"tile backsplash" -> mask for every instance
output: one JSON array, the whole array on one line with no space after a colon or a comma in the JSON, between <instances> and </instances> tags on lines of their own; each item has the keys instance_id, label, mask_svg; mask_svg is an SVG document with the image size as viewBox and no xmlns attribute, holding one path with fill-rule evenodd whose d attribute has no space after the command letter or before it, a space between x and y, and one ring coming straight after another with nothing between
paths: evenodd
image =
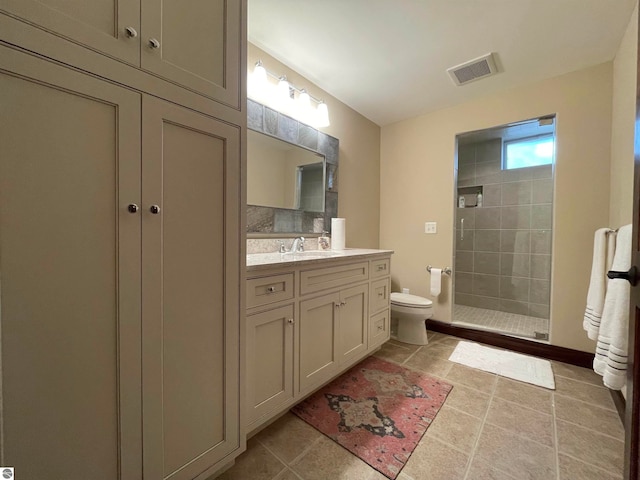
<instances>
[{"instance_id":1,"label":"tile backsplash","mask_svg":"<svg viewBox=\"0 0 640 480\"><path fill-rule=\"evenodd\" d=\"M289 237L290 238L263 238L247 239L247 254L264 253L270 253L279 252L280 246L280 242L283 242L287 251L289 251L294 239ZM313 237L309 238L305 237L305 241L304 246L305 250L318 250L318 237Z\"/></svg>"}]
</instances>

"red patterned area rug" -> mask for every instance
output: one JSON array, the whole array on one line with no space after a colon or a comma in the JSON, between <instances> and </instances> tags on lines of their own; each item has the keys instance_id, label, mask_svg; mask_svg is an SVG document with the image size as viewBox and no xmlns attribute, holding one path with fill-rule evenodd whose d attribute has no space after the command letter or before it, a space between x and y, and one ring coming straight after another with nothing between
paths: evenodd
<instances>
[{"instance_id":1,"label":"red patterned area rug","mask_svg":"<svg viewBox=\"0 0 640 480\"><path fill-rule=\"evenodd\" d=\"M453 387L429 376L374 357L369 357L293 408L292 412L392 480L397 477L444 402Z\"/></svg>"}]
</instances>

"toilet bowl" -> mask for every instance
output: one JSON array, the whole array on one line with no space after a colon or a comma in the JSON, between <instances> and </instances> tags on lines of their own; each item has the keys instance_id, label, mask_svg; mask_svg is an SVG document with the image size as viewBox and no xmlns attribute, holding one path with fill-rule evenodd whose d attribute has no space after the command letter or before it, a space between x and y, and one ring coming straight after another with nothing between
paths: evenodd
<instances>
[{"instance_id":1,"label":"toilet bowl","mask_svg":"<svg viewBox=\"0 0 640 480\"><path fill-rule=\"evenodd\" d=\"M391 305L392 333L392 337L402 342L417 345L424 345L428 344L425 322L426 319L431 318L433 309L431 300L415 295L393 292L390 296ZM394 328L397 322L397 330ZM394 329L396 332L394 336Z\"/></svg>"}]
</instances>

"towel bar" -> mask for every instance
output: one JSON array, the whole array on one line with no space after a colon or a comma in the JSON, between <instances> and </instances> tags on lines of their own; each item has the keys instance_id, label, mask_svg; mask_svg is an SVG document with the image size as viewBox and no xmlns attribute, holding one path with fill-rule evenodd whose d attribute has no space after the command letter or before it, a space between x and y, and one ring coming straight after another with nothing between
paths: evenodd
<instances>
[{"instance_id":1,"label":"towel bar","mask_svg":"<svg viewBox=\"0 0 640 480\"><path fill-rule=\"evenodd\" d=\"M444 267L441 272L447 275L451 275L452 271L450 267ZM432 268L431 264L426 267L426 270L430 273Z\"/></svg>"}]
</instances>

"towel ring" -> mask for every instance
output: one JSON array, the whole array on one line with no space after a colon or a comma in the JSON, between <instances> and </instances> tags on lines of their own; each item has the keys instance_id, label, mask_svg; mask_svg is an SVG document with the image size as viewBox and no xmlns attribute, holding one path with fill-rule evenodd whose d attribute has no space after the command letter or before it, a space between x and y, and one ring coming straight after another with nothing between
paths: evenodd
<instances>
[{"instance_id":1,"label":"towel ring","mask_svg":"<svg viewBox=\"0 0 640 480\"><path fill-rule=\"evenodd\" d=\"M452 271L450 267L444 267L441 272L447 275L451 275ZM432 267L431 265L427 265L426 269L430 274L431 272Z\"/></svg>"}]
</instances>

